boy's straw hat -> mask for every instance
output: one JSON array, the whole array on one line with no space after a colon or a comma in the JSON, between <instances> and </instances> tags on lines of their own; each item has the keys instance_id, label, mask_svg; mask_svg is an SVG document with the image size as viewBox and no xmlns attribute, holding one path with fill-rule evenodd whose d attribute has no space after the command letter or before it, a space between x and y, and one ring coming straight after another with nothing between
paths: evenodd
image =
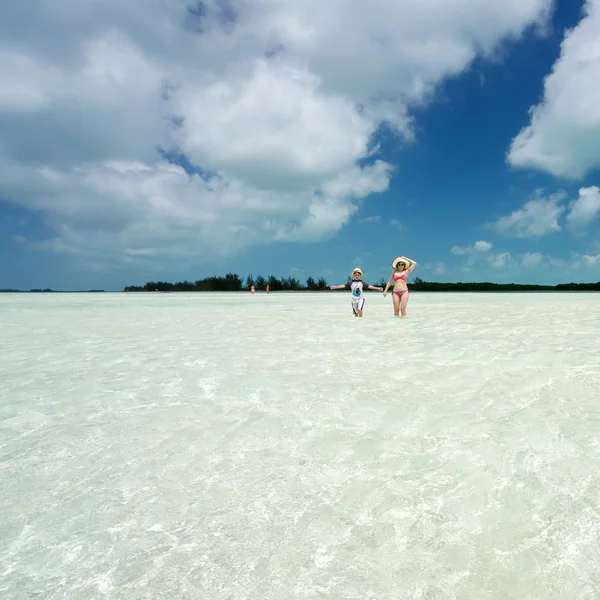
<instances>
[{"instance_id":1,"label":"boy's straw hat","mask_svg":"<svg viewBox=\"0 0 600 600\"><path fill-rule=\"evenodd\" d=\"M352 274L356 273L357 271L362 277L363 273L362 270L358 267L357 267L353 269Z\"/></svg>"}]
</instances>

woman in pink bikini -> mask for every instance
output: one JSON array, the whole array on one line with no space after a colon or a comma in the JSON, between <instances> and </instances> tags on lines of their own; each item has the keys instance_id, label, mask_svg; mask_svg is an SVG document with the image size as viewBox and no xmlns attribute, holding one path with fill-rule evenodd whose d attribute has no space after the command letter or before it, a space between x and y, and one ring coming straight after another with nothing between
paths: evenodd
<instances>
[{"instance_id":1,"label":"woman in pink bikini","mask_svg":"<svg viewBox=\"0 0 600 600\"><path fill-rule=\"evenodd\" d=\"M392 262L393 270L383 292L383 296L385 297L393 279L394 285L392 294L393 296L394 316L399 316L400 311L403 318L406 317L406 308L409 297L409 292L406 281L409 274L413 271L417 263L405 257L397 257Z\"/></svg>"}]
</instances>

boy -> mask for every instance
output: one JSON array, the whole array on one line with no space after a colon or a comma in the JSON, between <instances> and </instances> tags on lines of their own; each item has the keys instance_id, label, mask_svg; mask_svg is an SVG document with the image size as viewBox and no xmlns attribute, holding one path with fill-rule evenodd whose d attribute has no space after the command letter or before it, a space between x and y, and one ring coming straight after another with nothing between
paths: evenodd
<instances>
[{"instance_id":1,"label":"boy","mask_svg":"<svg viewBox=\"0 0 600 600\"><path fill-rule=\"evenodd\" d=\"M341 285L330 286L330 290L341 289L352 289L352 308L355 317L362 317L365 299L364 294L364 289L383 291L383 288L370 285L363 281L361 277L363 274L361 269L358 267L353 270L353 280Z\"/></svg>"}]
</instances>

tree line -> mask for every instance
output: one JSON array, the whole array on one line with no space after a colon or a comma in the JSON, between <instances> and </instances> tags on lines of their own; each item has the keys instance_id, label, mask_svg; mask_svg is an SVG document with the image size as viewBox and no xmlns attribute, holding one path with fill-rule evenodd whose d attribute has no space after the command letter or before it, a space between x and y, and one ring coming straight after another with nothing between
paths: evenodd
<instances>
[{"instance_id":1,"label":"tree line","mask_svg":"<svg viewBox=\"0 0 600 600\"><path fill-rule=\"evenodd\" d=\"M48 288L43 289L39 288L33 288L29 290L29 291L11 288L5 289L0 289L0 293L64 293L60 290L55 290ZM65 293L105 293L105 289L92 289L90 290L72 290Z\"/></svg>"},{"instance_id":2,"label":"tree line","mask_svg":"<svg viewBox=\"0 0 600 600\"><path fill-rule=\"evenodd\" d=\"M123 291L130 292L141 291L145 292L152 291L184 291L188 292L203 291L249 291L253 285L257 291L265 290L268 284L270 291L322 291L328 289L327 281L323 278L316 279L309 277L304 284L295 277L278 278L273 275L266 277L249 275L245 281L236 273L228 273L224 276L213 276L198 280L194 282L188 281L173 283L161 281L151 281L142 286L126 286Z\"/></svg>"},{"instance_id":3,"label":"tree line","mask_svg":"<svg viewBox=\"0 0 600 600\"><path fill-rule=\"evenodd\" d=\"M142 286L128 286L124 288L124 292L166 292L249 291L253 284L257 291L264 291L268 284L270 291L324 291L330 289L327 281L323 278L315 279L309 276L304 283L294 277L286 277L278 278L272 275L267 277L248 275L244 281L237 273L228 273L224 276L213 276L191 282L187 281L173 283L161 281L151 281ZM554 286L529 284L517 284L513 283L503 284L488 282L455 282L449 283L429 282L417 277L409 286L412 291L563 291L600 291L600 282L594 283L573 283L559 284ZM385 287L387 281L383 278L373 284L379 287Z\"/></svg>"}]
</instances>

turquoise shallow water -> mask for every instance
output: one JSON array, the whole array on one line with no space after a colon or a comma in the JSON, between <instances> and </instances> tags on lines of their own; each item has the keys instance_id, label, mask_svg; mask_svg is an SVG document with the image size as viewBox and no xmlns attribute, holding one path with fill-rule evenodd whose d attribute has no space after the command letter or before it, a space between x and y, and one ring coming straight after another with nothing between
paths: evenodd
<instances>
[{"instance_id":1,"label":"turquoise shallow water","mask_svg":"<svg viewBox=\"0 0 600 600\"><path fill-rule=\"evenodd\" d=\"M59 599L361 599L588 599L600 597L600 409L600 296L591 294L412 294L407 320L392 318L391 299L369 293L363 320L352 318L349 293L315 294L100 294L0 295L0 597Z\"/></svg>"}]
</instances>

